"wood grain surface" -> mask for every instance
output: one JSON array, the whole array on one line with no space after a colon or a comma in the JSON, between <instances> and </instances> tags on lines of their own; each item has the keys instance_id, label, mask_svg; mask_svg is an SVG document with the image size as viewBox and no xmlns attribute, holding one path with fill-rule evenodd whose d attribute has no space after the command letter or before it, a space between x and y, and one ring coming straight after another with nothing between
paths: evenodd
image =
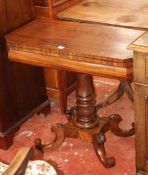
<instances>
[{"instance_id":1,"label":"wood grain surface","mask_svg":"<svg viewBox=\"0 0 148 175\"><path fill-rule=\"evenodd\" d=\"M119 0L82 0L82 2L69 8L58 14L58 18L63 19L70 20L87 22L100 23L110 25L122 26L129 27L144 28L148 28L148 22L147 24L148 18L148 1L146 0L123 0L125 1Z\"/></svg>"},{"instance_id":2,"label":"wood grain surface","mask_svg":"<svg viewBox=\"0 0 148 175\"><path fill-rule=\"evenodd\" d=\"M5 0L5 5L7 21L7 28L8 32L9 32L19 27L24 24L25 24L35 18L33 4L34 3L30 0L13 0L13 4L11 0Z\"/></svg>"},{"instance_id":3,"label":"wood grain surface","mask_svg":"<svg viewBox=\"0 0 148 175\"><path fill-rule=\"evenodd\" d=\"M33 57L33 54L37 56L36 60L28 60L30 64L40 65L44 67L54 65L55 68L60 67L60 68L64 67L66 70L79 71L92 72L92 71L84 70L85 67L77 68L81 65L81 66L88 65L88 69L94 69L93 72L98 72L103 68L104 74L108 75L113 73L116 77L126 76L125 72L130 70L130 74L132 74L132 51L128 50L127 49L128 44L143 33L143 31L141 31L130 29L119 28L108 26L85 24L75 22L59 21L58 20L50 21L50 26L48 21L39 19L32 22L10 34L6 36L10 51L20 51L29 54ZM124 75L120 75L119 71L115 72L115 66L117 70L118 69L124 69ZM110 66L112 73L105 72L109 65ZM49 59L43 62L44 57ZM23 62L20 57L20 59L16 61ZM99 71L98 67L102 67Z\"/></svg>"},{"instance_id":4,"label":"wood grain surface","mask_svg":"<svg viewBox=\"0 0 148 175\"><path fill-rule=\"evenodd\" d=\"M32 22L19 29L7 36L7 40L10 47L17 50L23 50L27 52L37 53L43 55L59 56L63 56L64 58L93 63L97 63L99 60L104 61L117 63L121 63L121 64L130 62L130 58L132 58L132 52L127 49L128 44L132 42L134 39L143 34L143 31L141 31L130 29L119 28L108 26L96 25L86 24L82 24L74 22L58 21L59 20L54 21L50 21L50 23L46 20L39 19Z\"/></svg>"},{"instance_id":5,"label":"wood grain surface","mask_svg":"<svg viewBox=\"0 0 148 175\"><path fill-rule=\"evenodd\" d=\"M145 32L145 33L131 44L130 44L129 48L133 50L134 50L134 57L133 61L134 67L133 65L134 83L134 103L135 121L135 125L136 131L135 135L136 151L136 167L137 175L147 175L148 173L148 160L147 162L148 154L148 127L148 32Z\"/></svg>"}]
</instances>

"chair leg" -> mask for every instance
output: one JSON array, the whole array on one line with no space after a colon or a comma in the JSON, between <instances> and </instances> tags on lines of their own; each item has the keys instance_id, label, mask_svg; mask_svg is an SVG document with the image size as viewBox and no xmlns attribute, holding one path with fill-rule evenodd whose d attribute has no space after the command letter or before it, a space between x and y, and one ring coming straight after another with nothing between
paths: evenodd
<instances>
[{"instance_id":1,"label":"chair leg","mask_svg":"<svg viewBox=\"0 0 148 175\"><path fill-rule=\"evenodd\" d=\"M65 113L67 108L67 95L64 90L62 91L60 91L59 94L59 104L61 112L61 113Z\"/></svg>"},{"instance_id":2,"label":"chair leg","mask_svg":"<svg viewBox=\"0 0 148 175\"><path fill-rule=\"evenodd\" d=\"M58 78L59 92L59 101L60 109L62 113L65 113L67 108L67 100L66 85L67 82L66 77L66 72L64 71L58 71Z\"/></svg>"},{"instance_id":3,"label":"chair leg","mask_svg":"<svg viewBox=\"0 0 148 175\"><path fill-rule=\"evenodd\" d=\"M25 174L25 170L27 166L29 160L33 160L34 156L34 151L32 147L22 147L18 152L13 160L6 171L2 174L5 175L12 175Z\"/></svg>"},{"instance_id":4,"label":"chair leg","mask_svg":"<svg viewBox=\"0 0 148 175\"><path fill-rule=\"evenodd\" d=\"M99 109L103 107L108 107L106 106L110 105L115 102L123 96L123 95L125 91L129 99L133 104L134 100L133 95L133 90L131 86L131 82L129 81L123 80L121 81L120 81L119 85L115 91L111 92L111 94L110 94L101 102L96 105L96 109Z\"/></svg>"},{"instance_id":5,"label":"chair leg","mask_svg":"<svg viewBox=\"0 0 148 175\"><path fill-rule=\"evenodd\" d=\"M76 79L76 75L71 72L67 72L53 69L48 68L44 68L44 75L46 86L47 96L50 98L58 98L59 100L59 105L61 113L65 113L66 112L67 104L67 96L71 93L76 89L77 81Z\"/></svg>"}]
</instances>

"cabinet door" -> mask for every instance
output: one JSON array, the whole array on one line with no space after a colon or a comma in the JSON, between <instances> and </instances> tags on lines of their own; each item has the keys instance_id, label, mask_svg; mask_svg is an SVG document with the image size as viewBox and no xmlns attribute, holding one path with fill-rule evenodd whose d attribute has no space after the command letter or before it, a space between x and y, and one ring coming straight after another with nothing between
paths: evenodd
<instances>
[{"instance_id":1,"label":"cabinet door","mask_svg":"<svg viewBox=\"0 0 148 175\"><path fill-rule=\"evenodd\" d=\"M135 102L135 117L136 137L136 163L137 171L140 172L138 171L148 172L148 86L146 85L135 83L135 90L134 94Z\"/></svg>"}]
</instances>

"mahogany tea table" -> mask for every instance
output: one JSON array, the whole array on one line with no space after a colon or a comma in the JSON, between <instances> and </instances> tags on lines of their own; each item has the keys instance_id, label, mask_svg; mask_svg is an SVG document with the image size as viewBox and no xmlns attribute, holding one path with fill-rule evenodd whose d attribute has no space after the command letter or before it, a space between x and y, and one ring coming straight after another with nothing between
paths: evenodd
<instances>
[{"instance_id":1,"label":"mahogany tea table","mask_svg":"<svg viewBox=\"0 0 148 175\"><path fill-rule=\"evenodd\" d=\"M138 37L143 34L143 31L116 27L82 23L65 21L54 20L48 22L43 19L38 19L31 22L6 36L9 52L9 56L10 60L26 64L43 67L49 67L61 70L66 70L76 72L78 73L78 88L76 94L76 106L72 107L67 113L67 117L68 121L67 124L57 124L53 125L52 130L55 134L55 138L52 143L46 145L42 144L41 139L37 139L35 142L37 148L43 151L47 148L52 149L63 143L65 137L79 138L93 143L96 154L103 165L107 168L111 167L115 165L115 161L114 157L107 157L104 145L106 140L105 133L110 130L117 136L126 137L134 134L134 126L127 131L119 129L119 124L121 120L121 116L117 114L112 114L108 117L99 117L98 104L96 104L96 97L94 89L92 76L94 75L118 79L122 81L131 80L133 75L133 58L132 51L127 50L127 46Z\"/></svg>"}]
</instances>

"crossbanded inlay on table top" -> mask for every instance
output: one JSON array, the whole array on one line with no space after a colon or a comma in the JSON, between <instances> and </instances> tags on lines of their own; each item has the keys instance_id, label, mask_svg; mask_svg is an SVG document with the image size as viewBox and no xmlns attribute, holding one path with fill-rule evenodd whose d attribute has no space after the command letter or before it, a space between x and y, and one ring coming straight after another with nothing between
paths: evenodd
<instances>
[{"instance_id":1,"label":"crossbanded inlay on table top","mask_svg":"<svg viewBox=\"0 0 148 175\"><path fill-rule=\"evenodd\" d=\"M132 56L132 51L128 50L127 51L127 47L132 41L143 33L143 31L141 31L130 29L119 28L108 26L85 24L78 23L74 22L60 21L53 21L49 22L42 20L34 20L34 21L15 31L6 36L8 44L10 50L18 50L30 53L32 53L51 56L62 57L66 59L71 59L77 61L87 62L92 63L96 63L108 65L115 65L123 67L127 65L131 65L133 54Z\"/></svg>"}]
</instances>

